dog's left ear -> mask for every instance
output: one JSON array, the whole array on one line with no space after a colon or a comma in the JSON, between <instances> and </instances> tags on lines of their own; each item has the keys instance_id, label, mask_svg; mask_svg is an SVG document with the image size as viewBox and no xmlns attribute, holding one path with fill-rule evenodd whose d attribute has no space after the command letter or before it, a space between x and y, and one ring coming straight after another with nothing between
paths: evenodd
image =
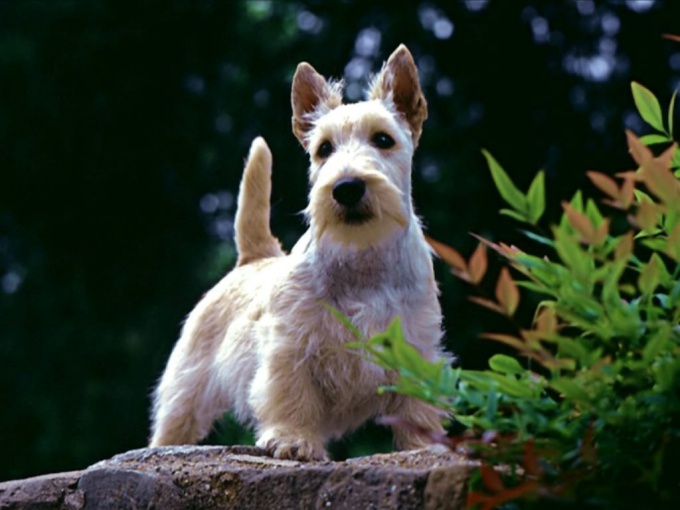
<instances>
[{"instance_id":1,"label":"dog's left ear","mask_svg":"<svg viewBox=\"0 0 680 510\"><path fill-rule=\"evenodd\" d=\"M291 98L293 112L292 123L293 132L306 150L308 143L307 135L313 126L313 115L318 109L325 113L342 104L342 83L329 82L310 65L303 61L298 66L293 79Z\"/></svg>"},{"instance_id":2,"label":"dog's left ear","mask_svg":"<svg viewBox=\"0 0 680 510\"><path fill-rule=\"evenodd\" d=\"M374 81L370 91L370 99L392 100L398 111L408 123L411 129L414 146L417 146L422 130L422 126L428 115L427 103L420 87L418 72L413 58L406 46L402 44L391 55Z\"/></svg>"}]
</instances>

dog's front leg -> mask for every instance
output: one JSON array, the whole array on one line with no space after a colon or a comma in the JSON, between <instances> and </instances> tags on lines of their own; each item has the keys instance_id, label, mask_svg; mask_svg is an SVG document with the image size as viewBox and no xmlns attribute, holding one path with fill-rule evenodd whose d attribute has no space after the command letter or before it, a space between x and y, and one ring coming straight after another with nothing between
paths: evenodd
<instances>
[{"instance_id":1,"label":"dog's front leg","mask_svg":"<svg viewBox=\"0 0 680 510\"><path fill-rule=\"evenodd\" d=\"M311 376L304 363L296 364L296 351L283 348L279 348L269 353L260 366L252 383L250 394L250 402L257 420L257 445L276 458L300 460L326 460L325 439L322 433L321 421L324 413L322 402Z\"/></svg>"}]
</instances>

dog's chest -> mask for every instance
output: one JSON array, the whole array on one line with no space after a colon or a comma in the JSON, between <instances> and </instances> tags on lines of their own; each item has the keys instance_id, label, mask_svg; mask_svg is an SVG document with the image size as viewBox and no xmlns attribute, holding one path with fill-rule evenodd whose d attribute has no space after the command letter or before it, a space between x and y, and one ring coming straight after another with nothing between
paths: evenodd
<instances>
[{"instance_id":1,"label":"dog's chest","mask_svg":"<svg viewBox=\"0 0 680 510\"><path fill-rule=\"evenodd\" d=\"M377 387L390 383L384 369L363 359L358 351L347 348L346 343L357 340L345 325L327 311L323 319L317 323L311 332L305 364L324 400L336 415L341 415L343 411L360 407L375 409L378 400ZM391 321L398 315L409 321L409 311L405 309L401 293L395 290L377 292L371 289L355 289L353 294L328 295L324 301L337 310L345 317L367 338L385 330Z\"/></svg>"},{"instance_id":2,"label":"dog's chest","mask_svg":"<svg viewBox=\"0 0 680 510\"><path fill-rule=\"evenodd\" d=\"M346 326L323 306L329 306L341 313L367 338L384 331L396 316L400 316L407 338L417 339L424 336L433 339L438 336L435 330L424 335L418 317L423 315L423 306L432 301L425 294L434 290L420 284L417 276L397 249L390 252L361 254L327 258L319 257L301 262L288 276L287 283L274 298L285 336L291 340L289 347L297 369L309 375L313 384L326 404L326 411L337 417L361 409L361 414L374 414L378 409L380 398L377 394L377 388L390 382L385 370L363 359L356 350L347 349L346 343L357 340Z\"/></svg>"}]
</instances>

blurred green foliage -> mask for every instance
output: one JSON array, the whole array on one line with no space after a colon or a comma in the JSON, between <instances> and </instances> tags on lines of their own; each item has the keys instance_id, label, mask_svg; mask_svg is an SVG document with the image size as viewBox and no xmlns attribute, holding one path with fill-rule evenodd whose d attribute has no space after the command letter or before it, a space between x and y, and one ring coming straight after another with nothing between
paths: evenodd
<instances>
[{"instance_id":1,"label":"blurred green foliage","mask_svg":"<svg viewBox=\"0 0 680 510\"><path fill-rule=\"evenodd\" d=\"M648 9L633 2L602 3L553 0L531 2L439 1L406 2L345 0L336 2L63 0L20 0L0 3L0 404L0 480L77 468L147 442L149 394L163 368L186 313L232 263L231 223L243 159L253 136L264 135L275 155L272 228L289 248L305 228L298 213L307 202L306 157L290 132L290 83L296 64L306 59L325 75L346 76L349 96L400 42L407 44L417 59L430 113L414 164L414 200L432 235L466 252L474 246L469 230L491 237L501 232L508 243L519 236L509 218L498 219L499 200L478 149L488 147L508 168L528 170L511 177L521 191L529 189L535 169L544 168L547 196L570 196L576 188L586 186L583 169L621 169L626 159L621 127L643 126L630 101L630 80L641 79L666 104L677 84L680 54L660 33L676 31L679 3L655 1ZM461 285L438 263L449 346L468 368L481 368L493 349L475 337L498 322L494 315L470 304ZM334 446L337 456L369 452L386 444L382 429L373 428L358 439ZM225 436L242 441L243 431L227 425Z\"/></svg>"}]
</instances>

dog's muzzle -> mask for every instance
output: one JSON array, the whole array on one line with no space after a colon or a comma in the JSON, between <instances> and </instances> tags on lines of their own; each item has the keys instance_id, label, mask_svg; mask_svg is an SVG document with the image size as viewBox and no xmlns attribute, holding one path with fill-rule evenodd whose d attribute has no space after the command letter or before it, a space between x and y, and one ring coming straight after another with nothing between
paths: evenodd
<instances>
[{"instance_id":1,"label":"dog's muzzle","mask_svg":"<svg viewBox=\"0 0 680 510\"><path fill-rule=\"evenodd\" d=\"M360 224L369 220L372 216L369 209L361 203L366 191L366 185L364 181L358 178L346 178L338 181L334 184L332 191L333 198L343 209L342 217L345 223L352 224Z\"/></svg>"},{"instance_id":2,"label":"dog's muzzle","mask_svg":"<svg viewBox=\"0 0 680 510\"><path fill-rule=\"evenodd\" d=\"M356 178L341 179L333 185L332 196L339 204L349 208L356 206L364 195L366 186L363 180Z\"/></svg>"}]
</instances>

